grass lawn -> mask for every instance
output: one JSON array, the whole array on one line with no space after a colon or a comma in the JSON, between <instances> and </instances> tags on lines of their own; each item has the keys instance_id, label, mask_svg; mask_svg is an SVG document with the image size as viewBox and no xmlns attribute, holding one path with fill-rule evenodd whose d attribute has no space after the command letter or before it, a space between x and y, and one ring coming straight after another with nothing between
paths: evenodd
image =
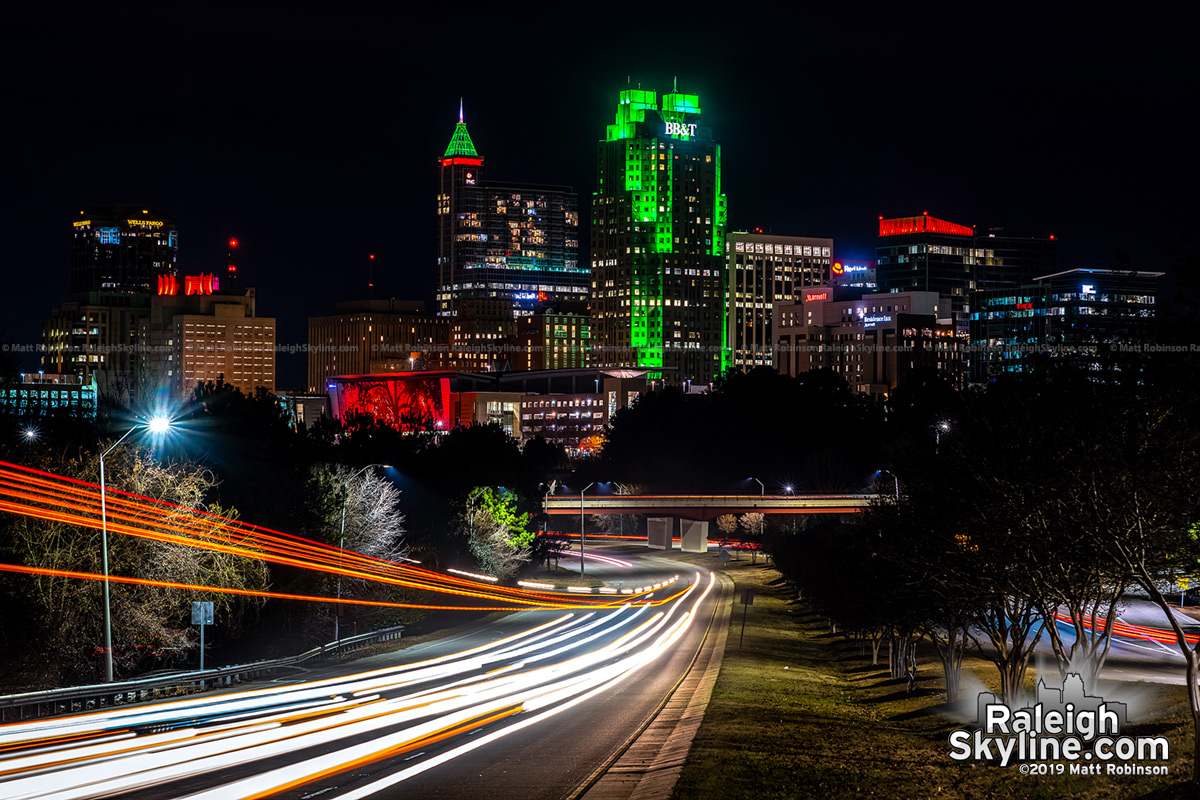
<instances>
[{"instance_id":1,"label":"grass lawn","mask_svg":"<svg viewBox=\"0 0 1200 800\"><path fill-rule=\"evenodd\" d=\"M835 798L858 797L903 798L1167 798L1193 796L1179 791L1191 775L1191 723L1183 687L1143 684L1150 708L1158 709L1155 718L1129 725L1121 734L1168 736L1172 756L1169 776L1023 776L1015 765L961 764L949 760L948 732L963 725L937 713L943 700L941 667L931 644L922 641L919 689L908 696L906 682L888 679L885 644L880 653L881 667L871 666L870 649L831 632L823 619L810 614L802 603L794 603L775 569L743 559L721 567L715 555L680 556L681 560L725 570L739 589L753 588L756 596L747 613L744 646L738 647L743 607L735 604L723 663L710 705L673 794L678 800L725 798ZM994 667L976 659L963 666L994 689Z\"/></svg>"}]
</instances>

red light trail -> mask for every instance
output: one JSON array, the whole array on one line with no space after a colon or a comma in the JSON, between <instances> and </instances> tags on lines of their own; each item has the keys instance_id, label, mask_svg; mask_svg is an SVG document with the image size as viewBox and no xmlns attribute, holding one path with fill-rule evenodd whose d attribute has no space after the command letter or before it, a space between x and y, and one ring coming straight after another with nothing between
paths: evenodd
<instances>
[{"instance_id":1,"label":"red light trail","mask_svg":"<svg viewBox=\"0 0 1200 800\"><path fill-rule=\"evenodd\" d=\"M168 583L121 576L109 576L112 582L282 598L401 607L474 610L512 610L518 608L551 608L610 607L642 597L570 596L490 585L347 551L282 532L118 490L107 490L108 528L111 533L206 550L407 588L449 594L473 600L477 604L460 606L364 601ZM0 462L0 511L97 530L101 528L99 487L86 481L57 476L47 472ZM0 564L0 570L102 581L103 575ZM652 604L668 601L656 598Z\"/></svg>"}]
</instances>

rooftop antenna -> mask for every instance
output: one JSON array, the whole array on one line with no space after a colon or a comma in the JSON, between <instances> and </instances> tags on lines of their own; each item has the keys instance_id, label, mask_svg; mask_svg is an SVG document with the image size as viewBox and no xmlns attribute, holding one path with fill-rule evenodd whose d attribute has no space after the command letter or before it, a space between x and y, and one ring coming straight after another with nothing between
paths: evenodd
<instances>
[{"instance_id":1,"label":"rooftop antenna","mask_svg":"<svg viewBox=\"0 0 1200 800\"><path fill-rule=\"evenodd\" d=\"M673 93L677 93L677 77L676 75L673 79Z\"/></svg>"},{"instance_id":2,"label":"rooftop antenna","mask_svg":"<svg viewBox=\"0 0 1200 800\"><path fill-rule=\"evenodd\" d=\"M460 96L460 108L459 117L458 121L460 124L464 122L463 105L463 100Z\"/></svg>"}]
</instances>

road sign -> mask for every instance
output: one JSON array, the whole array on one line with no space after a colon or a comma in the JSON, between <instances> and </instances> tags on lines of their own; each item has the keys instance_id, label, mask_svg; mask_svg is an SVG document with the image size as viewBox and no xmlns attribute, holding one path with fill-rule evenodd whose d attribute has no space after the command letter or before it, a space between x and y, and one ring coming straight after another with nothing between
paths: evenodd
<instances>
[{"instance_id":1,"label":"road sign","mask_svg":"<svg viewBox=\"0 0 1200 800\"><path fill-rule=\"evenodd\" d=\"M214 602L201 602L197 601L192 603L191 622L194 625L209 625L213 624L214 618Z\"/></svg>"},{"instance_id":2,"label":"road sign","mask_svg":"<svg viewBox=\"0 0 1200 800\"><path fill-rule=\"evenodd\" d=\"M722 548L719 552L719 558L722 563L727 563L731 558L731 557L728 551Z\"/></svg>"},{"instance_id":3,"label":"road sign","mask_svg":"<svg viewBox=\"0 0 1200 800\"><path fill-rule=\"evenodd\" d=\"M743 588L741 591L741 597L740 602L744 605L752 605L754 598L754 590L749 588Z\"/></svg>"},{"instance_id":4,"label":"road sign","mask_svg":"<svg viewBox=\"0 0 1200 800\"><path fill-rule=\"evenodd\" d=\"M1189 586L1189 577L1178 577L1178 584L1180 591L1186 591Z\"/></svg>"}]
</instances>

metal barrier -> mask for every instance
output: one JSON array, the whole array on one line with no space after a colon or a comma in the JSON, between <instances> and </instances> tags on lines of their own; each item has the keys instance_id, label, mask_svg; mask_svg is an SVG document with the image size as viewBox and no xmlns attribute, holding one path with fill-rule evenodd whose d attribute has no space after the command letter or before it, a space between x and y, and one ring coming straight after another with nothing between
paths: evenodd
<instances>
[{"instance_id":1,"label":"metal barrier","mask_svg":"<svg viewBox=\"0 0 1200 800\"><path fill-rule=\"evenodd\" d=\"M241 683L281 669L296 667L304 663L354 651L373 644L401 638L405 626L395 626L316 647L299 655L208 670L175 673L119 682L0 696L0 723L111 707L203 691L213 688Z\"/></svg>"}]
</instances>

